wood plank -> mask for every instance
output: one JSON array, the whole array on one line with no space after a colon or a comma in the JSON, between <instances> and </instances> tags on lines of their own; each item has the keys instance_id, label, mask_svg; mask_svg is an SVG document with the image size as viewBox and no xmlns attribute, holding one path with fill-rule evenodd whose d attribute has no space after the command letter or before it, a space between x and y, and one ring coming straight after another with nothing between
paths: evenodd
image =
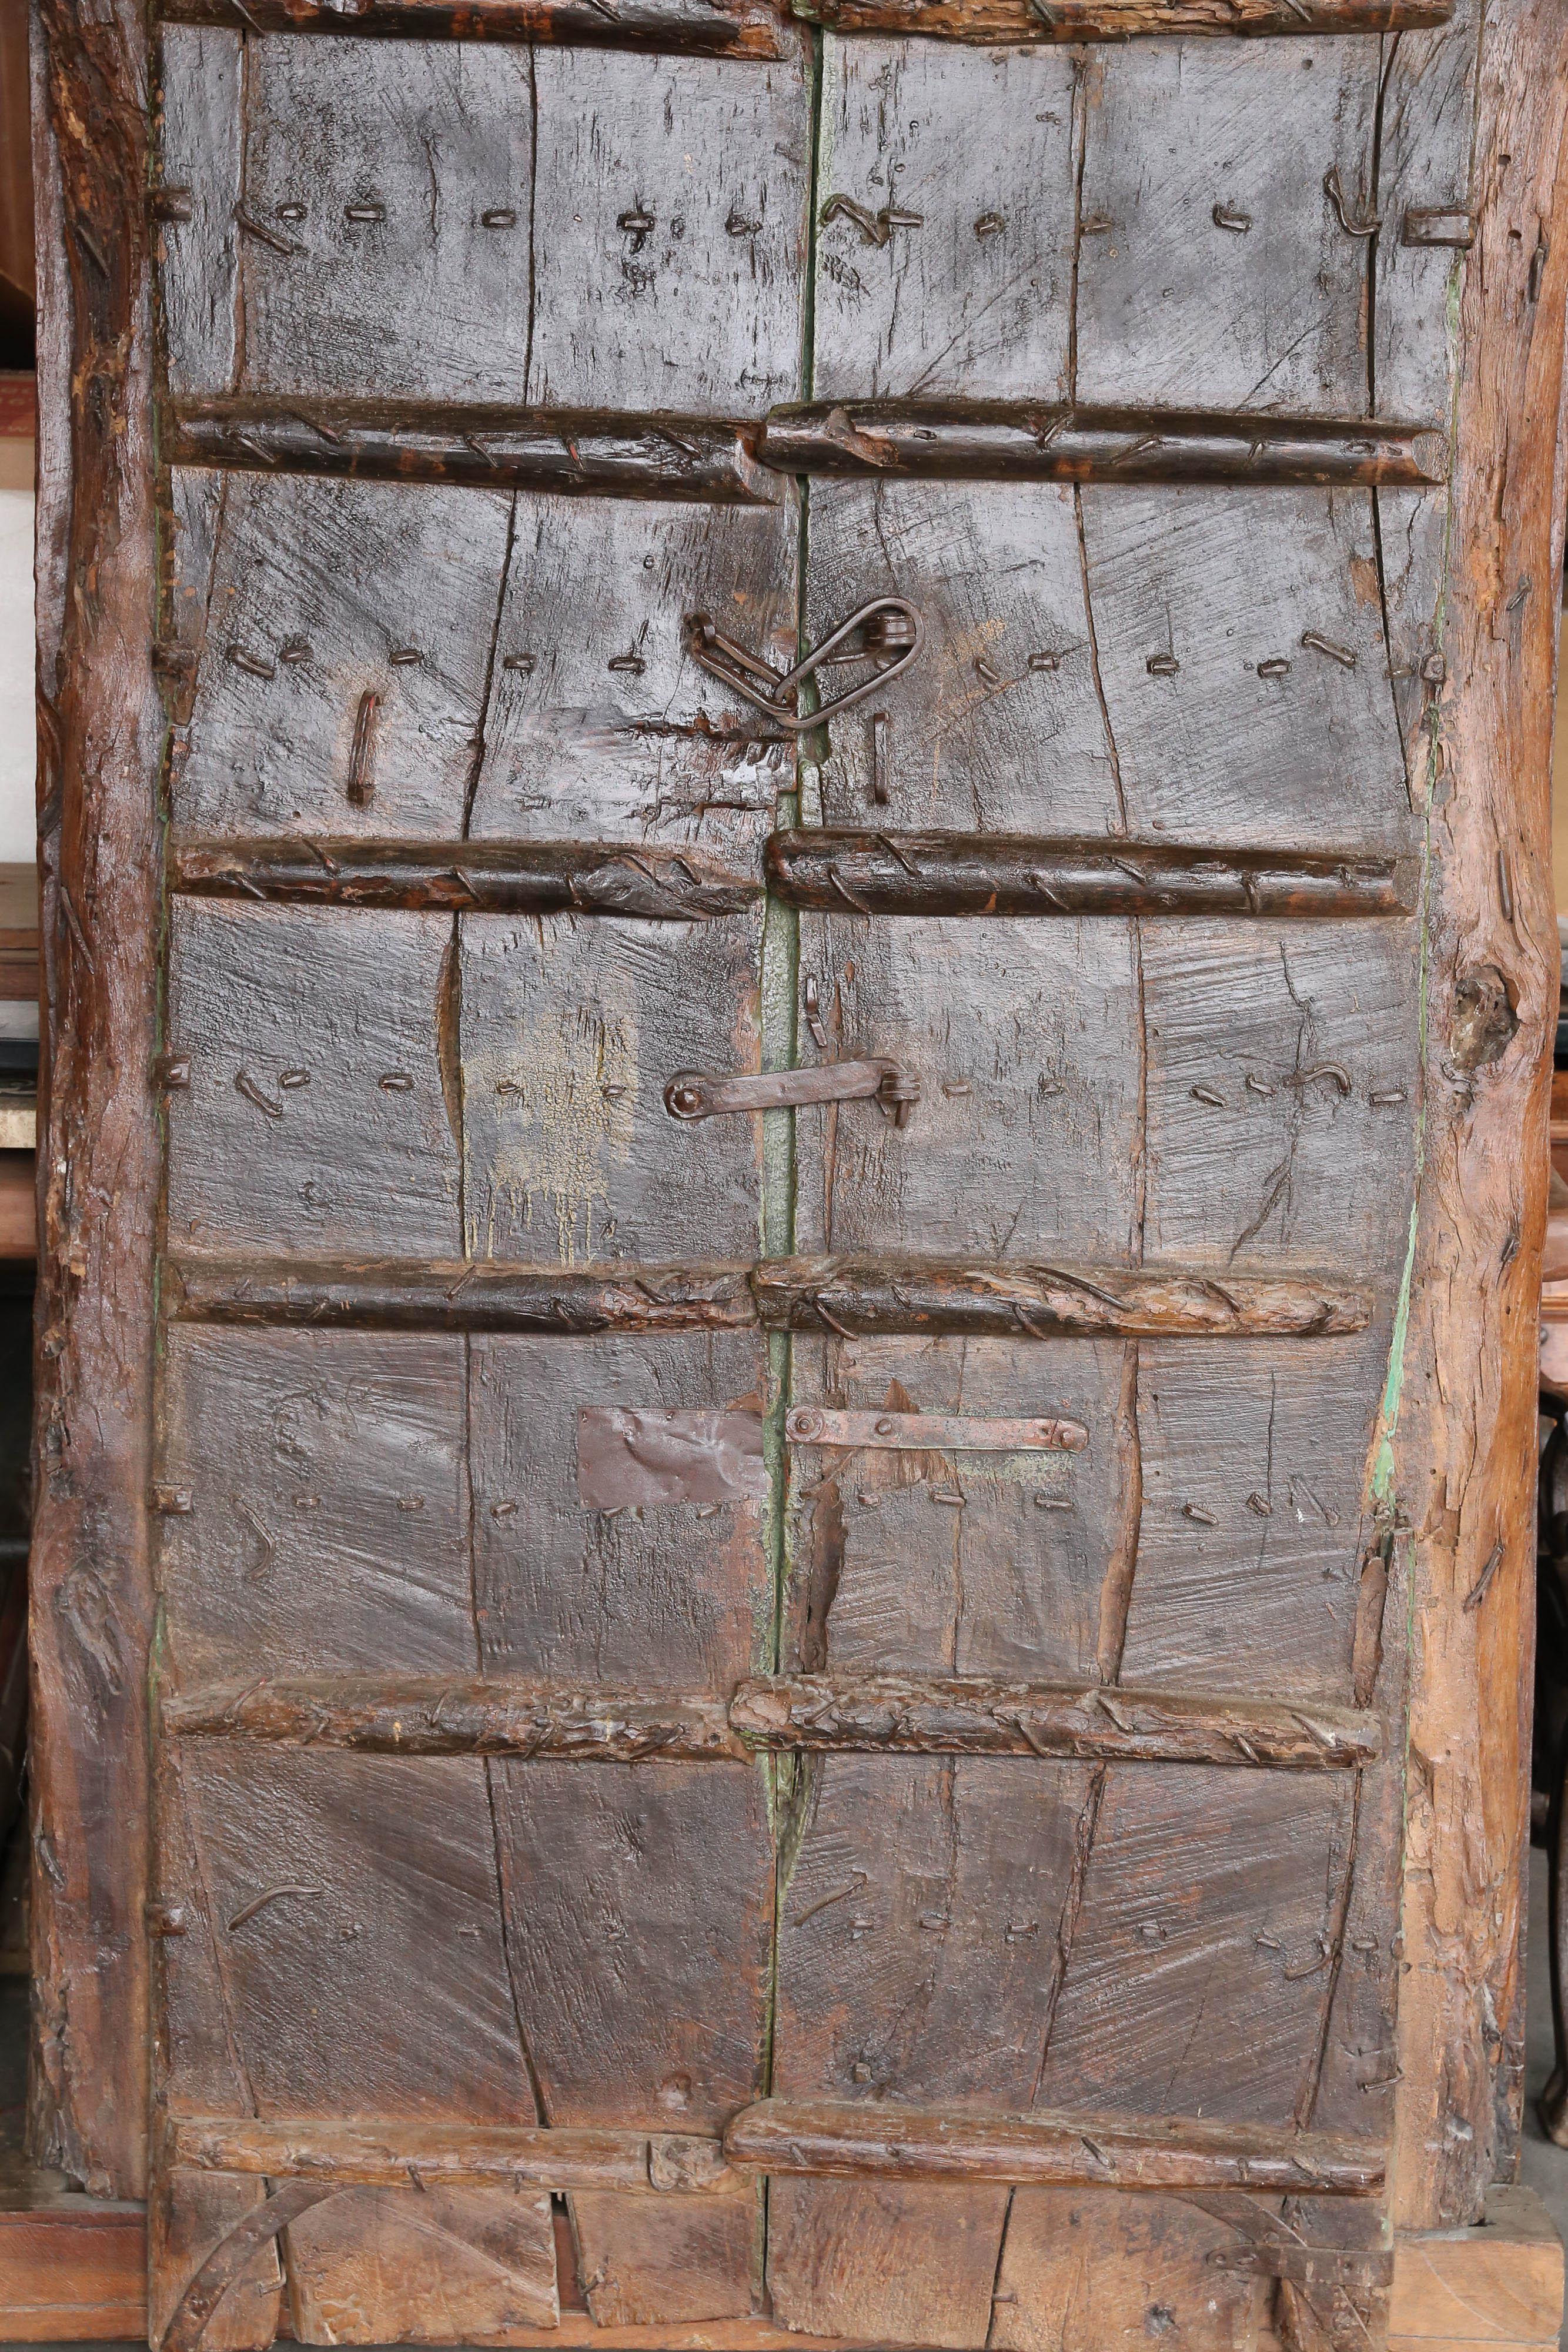
<instances>
[{"instance_id":1,"label":"wood plank","mask_svg":"<svg viewBox=\"0 0 1568 2352\"><path fill-rule=\"evenodd\" d=\"M1136 44L1085 66L1078 235L1076 398L1172 406L1212 404L1364 415L1370 404L1362 322L1368 266L1365 237L1348 233L1339 215L1356 221L1370 192L1379 60L1375 43L1306 37L1258 48L1235 41ZM1339 211L1324 190L1330 174L1342 193Z\"/></svg>"},{"instance_id":2,"label":"wood plank","mask_svg":"<svg viewBox=\"0 0 1568 2352\"><path fill-rule=\"evenodd\" d=\"M0 2341L52 2343L144 2338L147 2327L145 2210L138 2203L95 2200L75 2193L30 2209L0 2210Z\"/></svg>"},{"instance_id":3,"label":"wood plank","mask_svg":"<svg viewBox=\"0 0 1568 2352\"><path fill-rule=\"evenodd\" d=\"M329 1247L396 1236L407 1247L456 1255L459 1233L459 1149L449 1121L438 1032L453 924L439 915L228 907L176 901L171 922L168 1037L186 1077L169 1090L168 1227L187 1245L231 1242Z\"/></svg>"},{"instance_id":4,"label":"wood plank","mask_svg":"<svg viewBox=\"0 0 1568 2352\"><path fill-rule=\"evenodd\" d=\"M1568 100L1568 30L1558 14L1522 0L1486 28L1480 67L1477 237L1462 272L1452 546L1486 551L1452 566L1442 608L1457 677L1437 700L1436 757L1421 776L1434 858L1423 1217L1410 1273L1411 1318L1395 1378L1385 1491L1411 1529L1411 1745L1435 1769L1410 1775L1406 1803L1395 2217L1400 2228L1469 2224L1479 2214L1518 2093L1500 2079L1524 1998L1519 1927L1529 1812L1529 1677L1537 1458L1536 1318L1547 1185L1547 1111L1560 959L1548 858L1551 714L1558 597L1526 584L1555 580L1562 554L1563 316L1568 289L1568 184L1560 165ZM1470 1892L1484 1882L1496 1895L1477 1906Z\"/></svg>"},{"instance_id":5,"label":"wood plank","mask_svg":"<svg viewBox=\"0 0 1568 2352\"><path fill-rule=\"evenodd\" d=\"M0 1259L24 1261L35 1258L37 1251L38 1210L35 1158L33 1151L5 1150L0 1156Z\"/></svg>"},{"instance_id":6,"label":"wood plank","mask_svg":"<svg viewBox=\"0 0 1568 2352\"><path fill-rule=\"evenodd\" d=\"M136 2195L143 2183L148 2029L146 1947L138 1915L146 1879L148 1801L143 1671L152 1616L145 1524L158 1143L145 1087L155 1039L157 910L155 793L162 723L150 665L155 584L147 230L146 27L139 10L111 5L91 18L47 0L37 17L34 125L40 282L38 497L39 791L47 1088L35 1402L39 1465L30 1565L34 1838L41 1859L33 1895L34 2029L31 2105L34 2150L100 2195Z\"/></svg>"},{"instance_id":7,"label":"wood plank","mask_svg":"<svg viewBox=\"0 0 1568 2352\"><path fill-rule=\"evenodd\" d=\"M706 922L671 924L559 916L522 923L483 915L464 919L460 948L465 1251L470 1256L569 1265L608 1255L654 1261L710 1247L734 1259L755 1248L759 1219L760 1155L758 1125L738 1116L688 1127L668 1115L663 1097L667 1080L685 1067L749 1071L760 1067L760 908Z\"/></svg>"},{"instance_id":8,"label":"wood plank","mask_svg":"<svg viewBox=\"0 0 1568 2352\"><path fill-rule=\"evenodd\" d=\"M1407 2236L1399 2242L1390 2321L1391 2342L1556 2345L1562 2320L1563 2299L1563 2249L1556 2228L1535 2191L1515 2186L1493 2184L1487 2194L1484 2227Z\"/></svg>"}]
</instances>

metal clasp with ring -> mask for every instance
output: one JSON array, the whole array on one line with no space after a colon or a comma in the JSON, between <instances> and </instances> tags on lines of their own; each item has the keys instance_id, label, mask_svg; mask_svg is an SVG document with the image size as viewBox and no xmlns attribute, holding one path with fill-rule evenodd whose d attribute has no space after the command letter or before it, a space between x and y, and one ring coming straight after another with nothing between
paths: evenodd
<instances>
[{"instance_id":1,"label":"metal clasp with ring","mask_svg":"<svg viewBox=\"0 0 1568 2352\"><path fill-rule=\"evenodd\" d=\"M709 616L701 613L685 615L684 633L686 650L698 666L789 733L800 735L885 688L915 661L924 642L924 625L918 611L903 598L882 595L863 604L789 671L784 674L722 633ZM819 669L869 659L874 666L872 677L804 715L794 707L799 687Z\"/></svg>"}]
</instances>

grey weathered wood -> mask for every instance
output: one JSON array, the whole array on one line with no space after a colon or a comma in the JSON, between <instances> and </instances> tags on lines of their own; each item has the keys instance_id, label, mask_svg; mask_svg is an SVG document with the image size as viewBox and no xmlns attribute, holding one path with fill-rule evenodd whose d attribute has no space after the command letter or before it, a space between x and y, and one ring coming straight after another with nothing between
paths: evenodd
<instances>
[{"instance_id":1,"label":"grey weathered wood","mask_svg":"<svg viewBox=\"0 0 1568 2352\"><path fill-rule=\"evenodd\" d=\"M1267 924L1242 927L1193 922L1179 929L1144 926L1144 984L1148 1041L1148 1255L1195 1255L1218 1268L1321 1255L1392 1289L1406 1257L1414 1168L1416 1076L1415 938L1403 924L1323 925L1304 932Z\"/></svg>"},{"instance_id":2,"label":"grey weathered wood","mask_svg":"<svg viewBox=\"0 0 1568 2352\"><path fill-rule=\"evenodd\" d=\"M1138 44L1085 62L1080 194L1076 394L1080 399L1367 414L1368 392L1363 324L1367 272L1366 243L1342 229L1323 181L1336 171L1347 206L1364 205L1370 194L1380 50L1375 42L1307 37L1258 47L1228 41ZM1251 224L1245 231L1218 225L1215 207Z\"/></svg>"},{"instance_id":3,"label":"grey weathered wood","mask_svg":"<svg viewBox=\"0 0 1568 2352\"><path fill-rule=\"evenodd\" d=\"M1271 492L1266 519L1255 501L1206 488L1115 491L1091 486L1081 494L1087 576L1110 730L1130 826L1196 843L1396 847L1412 838L1403 755L1389 688L1371 493Z\"/></svg>"},{"instance_id":4,"label":"grey weathered wood","mask_svg":"<svg viewBox=\"0 0 1568 2352\"><path fill-rule=\"evenodd\" d=\"M530 397L549 404L753 415L795 393L801 378L809 116L803 48L784 61L735 67L704 58L656 63L612 51L542 50L534 58L538 148ZM622 215L653 221L646 230L618 226Z\"/></svg>"},{"instance_id":5,"label":"grey weathered wood","mask_svg":"<svg viewBox=\"0 0 1568 2352\"><path fill-rule=\"evenodd\" d=\"M738 1118L691 1127L671 1118L662 1098L666 1081L681 1067L758 1068L760 1058L758 1007L759 909L706 923L670 925L564 916L526 924L485 916L465 919L461 952L465 1247L470 1255L569 1265L612 1255L653 1260L712 1248L738 1258L756 1247L759 1213L759 1143L755 1121Z\"/></svg>"},{"instance_id":6,"label":"grey weathered wood","mask_svg":"<svg viewBox=\"0 0 1568 2352\"><path fill-rule=\"evenodd\" d=\"M233 390L240 357L235 296L239 231L234 217L242 184L244 42L238 32L170 26L160 34L157 49L162 100L158 193L152 201L159 255L164 353L168 384L176 394L219 394Z\"/></svg>"},{"instance_id":7,"label":"grey weathered wood","mask_svg":"<svg viewBox=\"0 0 1568 2352\"><path fill-rule=\"evenodd\" d=\"M1251 1345L1228 1352L1223 1365L1181 1343L1144 1342L1139 1350L1138 1423L1142 1454L1143 1507L1123 1671L1129 1683L1187 1688L1242 1687L1350 1701L1364 1559L1372 1531L1362 1512L1369 1448L1387 1359L1386 1321L1365 1335L1282 1356Z\"/></svg>"},{"instance_id":8,"label":"grey weathered wood","mask_svg":"<svg viewBox=\"0 0 1568 2352\"><path fill-rule=\"evenodd\" d=\"M1073 222L1073 60L1066 52L947 51L922 40L837 37L823 38L819 214L814 274L813 394L820 401L909 396L1051 399L1066 396Z\"/></svg>"},{"instance_id":9,"label":"grey weathered wood","mask_svg":"<svg viewBox=\"0 0 1568 2352\"><path fill-rule=\"evenodd\" d=\"M490 698L475 780L471 825L475 838L622 840L754 854L793 777L793 750L755 712L705 675L686 655L685 615L704 610L763 657L786 669L795 658L799 521L791 501L756 510L687 509L628 501L560 501L524 494L517 498L511 562L496 630Z\"/></svg>"},{"instance_id":10,"label":"grey weathered wood","mask_svg":"<svg viewBox=\"0 0 1568 2352\"><path fill-rule=\"evenodd\" d=\"M998 1259L1057 1251L1117 1263L1134 1257L1139 1048L1128 926L1117 922L1040 925L1019 920L976 926L958 918L863 919L850 914L801 919L801 972L814 974L835 1056L885 1054L895 1040L900 1064L918 1076L923 1098L908 1128L892 1128L872 1105L831 1106L797 1114L798 1238L802 1248L852 1250L871 1244L933 1255L973 1250ZM1070 1188L1054 1172L1070 1159L1078 1172Z\"/></svg>"},{"instance_id":11,"label":"grey weathered wood","mask_svg":"<svg viewBox=\"0 0 1568 2352\"><path fill-rule=\"evenodd\" d=\"M201 541L187 534L176 544L175 610L188 593L206 612L182 625L182 641L198 646L189 719L172 753L171 788L176 828L189 833L460 835L483 738L498 603L507 562L511 502L500 494L237 476L225 486L208 586ZM364 695L376 697L363 798L350 796L356 725Z\"/></svg>"},{"instance_id":12,"label":"grey weathered wood","mask_svg":"<svg viewBox=\"0 0 1568 2352\"><path fill-rule=\"evenodd\" d=\"M189 1066L188 1084L169 1089L168 1236L196 1251L223 1243L298 1250L361 1246L373 1236L449 1256L460 1249L460 1158L444 1096L437 1033L451 920L433 915L177 904L171 925L168 1044Z\"/></svg>"}]
</instances>

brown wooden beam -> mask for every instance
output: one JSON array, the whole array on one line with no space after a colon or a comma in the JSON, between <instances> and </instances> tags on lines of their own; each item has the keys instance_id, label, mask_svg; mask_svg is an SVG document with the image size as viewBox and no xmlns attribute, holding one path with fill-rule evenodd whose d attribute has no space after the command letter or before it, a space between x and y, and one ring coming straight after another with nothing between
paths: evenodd
<instances>
[{"instance_id":1,"label":"brown wooden beam","mask_svg":"<svg viewBox=\"0 0 1568 2352\"><path fill-rule=\"evenodd\" d=\"M655 53L778 60L790 54L793 44L788 11L768 0L617 0L612 8L600 0L358 0L347 8L327 0L162 0L156 12L163 21L270 33L344 34L367 37L483 40L619 48Z\"/></svg>"},{"instance_id":2,"label":"brown wooden beam","mask_svg":"<svg viewBox=\"0 0 1568 2352\"><path fill-rule=\"evenodd\" d=\"M1113 2188L1124 2190L1243 2190L1286 2196L1375 2196L1385 2174L1384 2150L1370 2141L1183 2116L1080 2115L1060 2112L980 2115L902 2108L888 2101L796 2103L768 2098L742 2110L727 2126L723 2147L732 2165L772 2175Z\"/></svg>"},{"instance_id":3,"label":"brown wooden beam","mask_svg":"<svg viewBox=\"0 0 1568 2352\"><path fill-rule=\"evenodd\" d=\"M1359 419L1038 404L864 401L775 407L763 425L758 453L764 464L790 474L1139 484L1208 483L1239 487L1421 486L1443 481L1448 466L1446 437L1432 426Z\"/></svg>"},{"instance_id":4,"label":"brown wooden beam","mask_svg":"<svg viewBox=\"0 0 1568 2352\"><path fill-rule=\"evenodd\" d=\"M169 853L169 887L183 896L333 906L522 914L570 911L681 920L704 919L737 912L761 895L761 879L737 872L701 851L566 843L506 844L285 837L177 843Z\"/></svg>"},{"instance_id":5,"label":"brown wooden beam","mask_svg":"<svg viewBox=\"0 0 1568 2352\"><path fill-rule=\"evenodd\" d=\"M797 907L874 914L1071 917L1232 915L1291 918L1407 914L1415 907L1418 876L1415 860L1347 854L1185 848L1165 844L1091 842L955 833L901 833L813 828L774 834L766 848L768 887Z\"/></svg>"},{"instance_id":6,"label":"brown wooden beam","mask_svg":"<svg viewBox=\"0 0 1568 2352\"><path fill-rule=\"evenodd\" d=\"M1235 1696L1001 1683L983 1676L794 1676L744 1681L729 1697L649 1696L531 1680L348 1675L256 1680L163 1694L160 1716L166 1734L340 1748L388 1756L495 1755L592 1762L743 1760L758 1750L998 1755L1028 1759L1231 1765L1312 1771L1354 1769L1381 1752L1381 1728L1375 1716L1333 1706ZM175 1918L162 1932L183 1932Z\"/></svg>"},{"instance_id":7,"label":"brown wooden beam","mask_svg":"<svg viewBox=\"0 0 1568 2352\"><path fill-rule=\"evenodd\" d=\"M982 1676L805 1675L760 1679L740 1685L729 1706L729 1724L753 1747L778 1751L983 1754L1124 1762L1233 1764L1303 1770L1348 1769L1374 1759L1382 1748L1381 1728L1374 1715L1303 1702L1300 1706L1232 1696L1004 1684Z\"/></svg>"},{"instance_id":8,"label":"brown wooden beam","mask_svg":"<svg viewBox=\"0 0 1568 2352\"><path fill-rule=\"evenodd\" d=\"M754 505L774 503L782 493L777 474L756 462L754 426L699 418L414 402L222 397L169 403L163 413L162 456L172 464L298 475L423 482L686 502Z\"/></svg>"},{"instance_id":9,"label":"brown wooden beam","mask_svg":"<svg viewBox=\"0 0 1568 2352\"><path fill-rule=\"evenodd\" d=\"M858 1335L925 1333L1042 1339L1077 1336L1298 1338L1344 1334L1366 1328L1372 1301L1361 1288L1316 1274L1223 1276L1185 1267L1082 1267L823 1257L768 1260L742 1265L537 1267L503 1262L199 1257L165 1258L159 1292L167 1319L228 1326L533 1332L586 1336L603 1331L765 1328Z\"/></svg>"},{"instance_id":10,"label":"brown wooden beam","mask_svg":"<svg viewBox=\"0 0 1568 2352\"><path fill-rule=\"evenodd\" d=\"M800 13L841 35L859 33L916 35L977 44L1116 41L1149 36L1191 35L1243 37L1314 34L1367 35L1437 26L1452 16L1452 0L794 0Z\"/></svg>"},{"instance_id":11,"label":"brown wooden beam","mask_svg":"<svg viewBox=\"0 0 1568 2352\"><path fill-rule=\"evenodd\" d=\"M524 2127L461 2122L388 2120L351 2117L325 2120L168 2116L163 2119L163 2166L252 2177L325 2180L337 2187L493 2186L545 2188L560 2194L596 2189L666 2194L725 2192L742 2185L725 2162L718 2136L601 2128Z\"/></svg>"}]
</instances>

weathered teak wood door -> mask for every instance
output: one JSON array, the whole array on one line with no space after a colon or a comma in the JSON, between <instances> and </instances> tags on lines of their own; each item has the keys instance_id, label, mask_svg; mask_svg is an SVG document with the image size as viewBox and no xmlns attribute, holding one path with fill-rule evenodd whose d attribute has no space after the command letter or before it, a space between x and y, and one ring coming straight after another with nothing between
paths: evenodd
<instances>
[{"instance_id":1,"label":"weathered teak wood door","mask_svg":"<svg viewBox=\"0 0 1568 2352\"><path fill-rule=\"evenodd\" d=\"M121 2186L150 2133L154 2337L173 2348L412 2339L769 2346L783 2329L862 2345L1353 2348L1384 2326L1396 2121L1407 2217L1467 2216L1511 2133L1519 1728L1472 1721L1520 1673L1531 1370L1497 1336L1527 1325L1541 1201L1518 1151L1554 988L1538 769L1550 675L1563 257L1552 244L1563 34L1551 10L1435 0L1061 0L1051 7L850 0L811 29L761 2L178 0L146 44L132 24L45 9L42 186L55 227L44 619L56 1029L39 1586L41 2130L75 2170ZM142 1935L151 1949L151 2102L139 2085ZM132 1815L113 1852L78 1849L120 1793ZM150 1696L151 1854L135 1828Z\"/></svg>"}]
</instances>

